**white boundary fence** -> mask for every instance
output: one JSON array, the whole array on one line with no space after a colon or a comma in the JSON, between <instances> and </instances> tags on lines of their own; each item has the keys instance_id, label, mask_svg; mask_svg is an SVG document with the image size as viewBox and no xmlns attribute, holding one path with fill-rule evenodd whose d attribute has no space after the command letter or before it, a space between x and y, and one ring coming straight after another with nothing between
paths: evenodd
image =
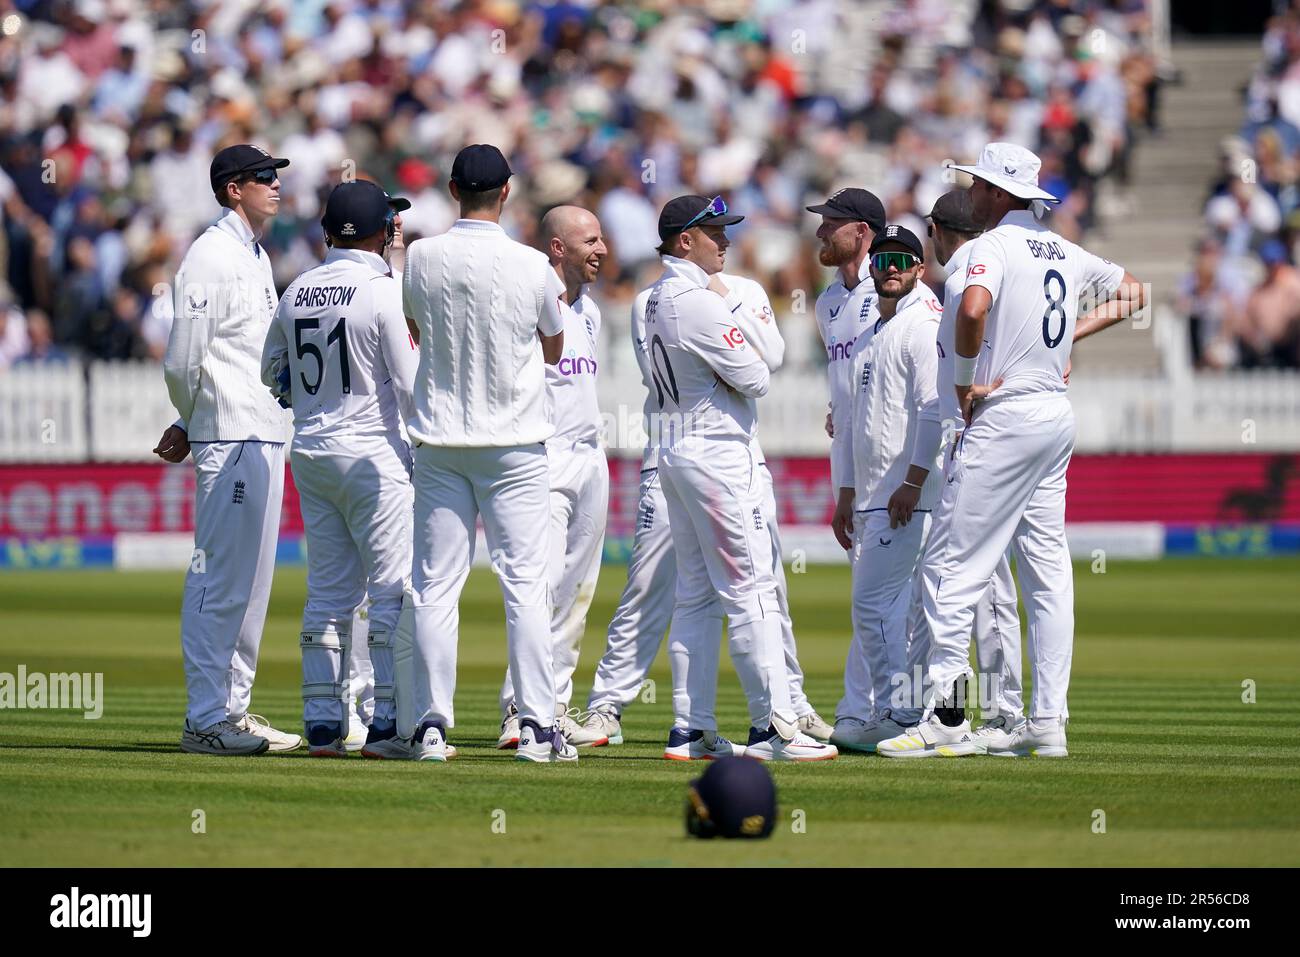
<instances>
[{"instance_id":1,"label":"white boundary fence","mask_svg":"<svg viewBox=\"0 0 1300 957\"><path fill-rule=\"evenodd\" d=\"M1271 452L1300 450L1300 374L1271 371L1114 377L1091 368L1073 375L1070 392L1078 423L1077 452ZM75 363L11 369L0 374L0 463L108 461L147 461L162 430L176 418L164 389L160 365L151 362L91 363L87 369ZM824 373L784 370L775 375L769 396L760 401L762 445L769 455L827 455L830 443L823 430L827 392ZM643 437L640 427L644 390L634 364L612 364L611 374L601 376L600 395L607 422L611 455L639 456Z\"/></svg>"},{"instance_id":2,"label":"white boundary fence","mask_svg":"<svg viewBox=\"0 0 1300 957\"><path fill-rule=\"evenodd\" d=\"M147 361L126 362L92 362L89 369L89 409L91 458L100 461L136 461L153 458L151 452L162 433L177 417L168 397L160 364Z\"/></svg>"},{"instance_id":3,"label":"white boundary fence","mask_svg":"<svg viewBox=\"0 0 1300 957\"><path fill-rule=\"evenodd\" d=\"M87 428L85 371L79 363L67 363L37 366L23 365L0 373L0 462L50 463L85 461L89 456Z\"/></svg>"}]
</instances>

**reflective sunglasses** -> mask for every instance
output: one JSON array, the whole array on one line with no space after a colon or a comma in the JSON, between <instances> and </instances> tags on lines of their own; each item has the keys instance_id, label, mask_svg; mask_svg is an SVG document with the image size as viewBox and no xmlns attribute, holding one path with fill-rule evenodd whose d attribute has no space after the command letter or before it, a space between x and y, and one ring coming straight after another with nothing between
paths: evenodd
<instances>
[{"instance_id":1,"label":"reflective sunglasses","mask_svg":"<svg viewBox=\"0 0 1300 957\"><path fill-rule=\"evenodd\" d=\"M683 232L697 224L707 217L725 215L727 212L727 206L724 200L719 196L715 196L705 208L698 213L681 228Z\"/></svg>"},{"instance_id":2,"label":"reflective sunglasses","mask_svg":"<svg viewBox=\"0 0 1300 957\"><path fill-rule=\"evenodd\" d=\"M248 178L261 184L269 186L278 178L278 171L274 168L262 168L248 175Z\"/></svg>"},{"instance_id":3,"label":"reflective sunglasses","mask_svg":"<svg viewBox=\"0 0 1300 957\"><path fill-rule=\"evenodd\" d=\"M887 272L890 266L901 272L910 269L921 262L920 258L911 253L903 252L879 252L871 256L872 268L881 273Z\"/></svg>"}]
</instances>

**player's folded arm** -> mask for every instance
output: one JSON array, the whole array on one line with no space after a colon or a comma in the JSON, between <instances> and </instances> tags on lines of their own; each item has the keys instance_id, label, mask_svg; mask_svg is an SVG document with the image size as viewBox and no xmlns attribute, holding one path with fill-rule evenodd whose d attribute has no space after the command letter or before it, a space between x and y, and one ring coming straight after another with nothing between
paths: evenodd
<instances>
[{"instance_id":1,"label":"player's folded arm","mask_svg":"<svg viewBox=\"0 0 1300 957\"><path fill-rule=\"evenodd\" d=\"M754 350L747 347L743 336L720 296L704 289L693 289L678 297L675 303L680 325L682 347L702 358L728 386L746 397L758 398L766 394L770 385L770 373L765 363Z\"/></svg>"},{"instance_id":2,"label":"player's folded arm","mask_svg":"<svg viewBox=\"0 0 1300 957\"><path fill-rule=\"evenodd\" d=\"M772 307L765 291L760 283L743 277L732 277L735 284L732 293L739 299L739 308L735 306L728 297L727 306L745 338L757 352L772 373L776 372L783 364L785 344L777 325Z\"/></svg>"}]
</instances>

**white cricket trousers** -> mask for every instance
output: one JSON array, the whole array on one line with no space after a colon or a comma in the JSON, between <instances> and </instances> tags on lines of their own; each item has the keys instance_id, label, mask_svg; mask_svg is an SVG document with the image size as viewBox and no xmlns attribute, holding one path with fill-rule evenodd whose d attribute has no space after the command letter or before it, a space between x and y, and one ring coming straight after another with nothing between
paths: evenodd
<instances>
[{"instance_id":1,"label":"white cricket trousers","mask_svg":"<svg viewBox=\"0 0 1300 957\"><path fill-rule=\"evenodd\" d=\"M578 663L587 614L595 594L601 564L608 511L609 473L605 453L598 445L550 442L546 444L550 477L549 584L551 600L551 629L556 688L556 714L567 712L573 691L572 679ZM503 714L515 702L512 676L508 668L499 700Z\"/></svg>"},{"instance_id":2,"label":"white cricket trousers","mask_svg":"<svg viewBox=\"0 0 1300 957\"><path fill-rule=\"evenodd\" d=\"M1024 718L1021 629L1017 605L1017 592L1010 565L1010 550L1002 555L993 576L975 608L974 621L977 666L982 678L980 709L986 721L1001 715L1012 727Z\"/></svg>"},{"instance_id":3,"label":"white cricket trousers","mask_svg":"<svg viewBox=\"0 0 1300 957\"><path fill-rule=\"evenodd\" d=\"M673 613L677 565L657 468L642 470L632 551L628 565L626 586L608 630L606 650L598 664L588 703L589 709L610 705L619 713L636 698L656 657ZM777 583L777 596L782 623L782 641L793 710L800 718L814 710L803 689L804 676L798 661L779 534L773 480L765 464L758 465L764 485L764 517L772 542L773 568ZM720 622L724 615L715 595L713 616Z\"/></svg>"},{"instance_id":4,"label":"white cricket trousers","mask_svg":"<svg viewBox=\"0 0 1300 957\"><path fill-rule=\"evenodd\" d=\"M332 701L323 695L304 695L304 722L340 721L348 717L339 711L339 701L346 698L345 707L356 699L351 687L362 660L372 665L377 692L373 716L383 721L395 720L393 638L401 610L406 579L410 570L413 514L409 453L400 438L351 436L294 443L290 457L307 539L307 598L302 618L304 687L340 686ZM353 634L354 613L365 602L367 626L361 634ZM362 658L354 647L357 641L374 643L373 653Z\"/></svg>"},{"instance_id":5,"label":"white cricket trousers","mask_svg":"<svg viewBox=\"0 0 1300 957\"><path fill-rule=\"evenodd\" d=\"M188 699L187 717L192 727L201 729L225 719L239 722L248 710L273 575L284 485L284 443L245 441L190 443L195 469L195 551L184 584L181 623L181 641Z\"/></svg>"},{"instance_id":6,"label":"white cricket trousers","mask_svg":"<svg viewBox=\"0 0 1300 957\"><path fill-rule=\"evenodd\" d=\"M933 563L925 568L923 603L932 642L929 658L930 696L948 694L957 680L969 674L969 638L976 604L1010 545L1016 558L1021 597L1026 609L1033 688L1030 719L1065 718L1074 629L1072 568L1064 528L1066 473L1074 442L1076 420L1065 395L1036 395L993 401L981 410L965 433L945 489L943 508L949 512L946 542Z\"/></svg>"},{"instance_id":7,"label":"white cricket trousers","mask_svg":"<svg viewBox=\"0 0 1300 957\"><path fill-rule=\"evenodd\" d=\"M412 571L415 623L413 665L414 722L432 721L453 728L460 596L469 572L475 546L476 520L481 515L492 564L504 596L509 668L513 675L520 718L549 729L555 722L555 692L548 589L549 527L549 485L547 455L542 443L506 447L417 447L414 454L415 538Z\"/></svg>"},{"instance_id":8,"label":"white cricket trousers","mask_svg":"<svg viewBox=\"0 0 1300 957\"><path fill-rule=\"evenodd\" d=\"M659 468L677 566L677 586L669 642L675 726L683 729L716 731L715 703L721 644L721 623L715 611L719 604L728 622L729 650L749 705L751 726L766 730L771 724L774 711L793 723L794 717L782 643L780 609L772 563L773 544L763 513L763 478L753 452L746 442L690 436L660 453Z\"/></svg>"},{"instance_id":9,"label":"white cricket trousers","mask_svg":"<svg viewBox=\"0 0 1300 957\"><path fill-rule=\"evenodd\" d=\"M1023 703L1021 669L1021 631L1017 605L1017 592L1010 565L1011 552L1009 548L1001 557L991 578L975 606L973 623L978 669L980 673L979 707L982 716L986 721L1002 715L1012 727L1023 719ZM933 513L931 527L920 564L913 578L912 601L908 622L907 680L890 692L890 707L910 722L924 708L929 685L925 675L932 643L924 611L924 584L926 568L936 562L946 546L948 521L947 502L940 500ZM952 476L955 466L953 457L945 459L945 476Z\"/></svg>"},{"instance_id":10,"label":"white cricket trousers","mask_svg":"<svg viewBox=\"0 0 1300 957\"><path fill-rule=\"evenodd\" d=\"M991 578L975 607L973 620L977 662L980 674L979 705L982 717L987 721L1002 715L1012 727L1023 719L1023 704L1021 670L1021 630L1017 607L1017 592L1010 565L1011 553L1009 549L1003 553ZM925 568L939 561L946 546L951 498L942 498L933 511L931 528L914 582L912 606L909 616L908 681L891 693L890 704L910 719L917 708L923 710L929 685L925 678L931 639L923 608ZM944 459L945 481L954 476L961 433L956 433Z\"/></svg>"},{"instance_id":11,"label":"white cricket trousers","mask_svg":"<svg viewBox=\"0 0 1300 957\"><path fill-rule=\"evenodd\" d=\"M836 709L836 718L855 718L866 722L874 718L873 703L889 702L894 719L906 725L919 719L920 709L900 703L894 693L900 686L900 675L907 677L909 661L909 613L913 607L914 577L930 531L932 517L928 511L916 511L908 523L892 529L888 510L863 510L854 512L854 543L851 563L853 635L845 666L845 692Z\"/></svg>"}]
</instances>

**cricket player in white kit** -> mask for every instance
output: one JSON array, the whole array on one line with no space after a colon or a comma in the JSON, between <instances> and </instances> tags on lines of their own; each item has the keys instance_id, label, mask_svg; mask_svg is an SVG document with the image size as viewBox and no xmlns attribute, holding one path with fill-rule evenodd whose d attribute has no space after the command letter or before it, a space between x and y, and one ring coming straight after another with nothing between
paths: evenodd
<instances>
[{"instance_id":1,"label":"cricket player in white kit","mask_svg":"<svg viewBox=\"0 0 1300 957\"><path fill-rule=\"evenodd\" d=\"M621 714L639 693L660 647L673 612L676 577L676 562L663 494L658 477L656 445L648 444L643 455L632 553L629 559L626 585L608 631L606 649L598 664L583 724L567 736L578 747L622 743ZM772 540L773 568L782 623L782 638L791 697L799 730L820 741L828 740L832 730L817 713L805 694L789 608L773 481L756 435L753 444L763 486L764 519ZM725 301L747 343L758 352L772 373L782 365L785 347L771 305L761 283L739 276L720 272L717 277L726 290ZM646 418L655 414L655 395L645 336L645 307L654 285L636 295L631 312L632 343L647 391ZM723 615L720 604L714 610L719 620Z\"/></svg>"},{"instance_id":2,"label":"cricket player in white kit","mask_svg":"<svg viewBox=\"0 0 1300 957\"><path fill-rule=\"evenodd\" d=\"M555 721L555 684L548 587L549 533L549 474L545 442L555 431L547 412L544 364L557 364L563 350L562 281L543 253L511 240L499 224L511 173L504 156L492 145L472 145L460 151L453 164L449 187L461 216L447 233L410 244L403 276L403 308L418 331L420 360L408 430L415 443L415 539L412 575L415 608L414 691L417 726L411 749L415 760L446 761L446 730L453 727L460 595L471 566L478 517L482 517L486 539L504 596L509 664L520 721L518 759L537 762L577 761L577 750L567 744Z\"/></svg>"},{"instance_id":3,"label":"cricket player in white kit","mask_svg":"<svg viewBox=\"0 0 1300 957\"><path fill-rule=\"evenodd\" d=\"M262 381L290 403L295 412L295 436L290 458L304 521L308 548L307 596L300 639L303 663L304 720L310 756L344 757L353 703L348 677L353 612L369 594L367 642L375 676L375 705L363 755L374 757L405 757L406 745L396 734L393 645L411 561L412 505L410 452L401 433L401 414L409 415L418 356L405 323L400 286L383 257L394 235L396 217L410 202L391 198L374 182L355 181L338 184L329 197L322 222L330 249L323 264L297 277L282 297L262 355Z\"/></svg>"},{"instance_id":4,"label":"cricket player in white kit","mask_svg":"<svg viewBox=\"0 0 1300 957\"><path fill-rule=\"evenodd\" d=\"M799 732L790 697L771 556L772 540L763 517L763 485L752 445L756 427L755 399L766 393L771 378L766 362L747 344L728 307L718 278L729 242L724 226L740 221L719 197L683 196L668 202L660 216L659 229L665 272L649 296L645 310L646 335L656 407L651 423L677 564L677 591L669 642L674 688L674 723L664 757L687 760L741 753L762 760L822 760L836 757L836 749ZM727 619L731 656L749 703L751 729L744 748L718 735L714 712L722 625L714 610L719 604Z\"/></svg>"},{"instance_id":5,"label":"cricket player in white kit","mask_svg":"<svg viewBox=\"0 0 1300 957\"><path fill-rule=\"evenodd\" d=\"M989 584L974 608L974 632L977 664L983 680L980 705L986 720L973 734L976 753L987 753L988 744L1004 744L1023 719L1021 631L1009 550L1002 557ZM937 405L922 414L938 422L945 436L944 473L948 478L965 425L954 388L956 318L964 286L971 241L983 230L974 220L969 190L955 189L938 198L931 211L929 231L938 263L949 269L942 296L943 309L938 336ZM932 514L932 526L922 567L946 546L947 516L940 507ZM926 660L911 661L913 679L906 688L911 702L922 700L924 672L920 683L915 680L917 666L923 668ZM929 635L922 610L915 630L922 630L917 647L929 650ZM918 607L922 596L922 575L918 572L915 583Z\"/></svg>"},{"instance_id":6,"label":"cricket player in white kit","mask_svg":"<svg viewBox=\"0 0 1300 957\"><path fill-rule=\"evenodd\" d=\"M835 278L815 302L815 317L826 352L831 411L829 418L832 440L838 424L834 421L837 407L842 415L849 409L850 356L857 337L873 327L879 317L878 298L869 271L868 250L876 234L886 226L884 205L875 195L864 189L853 187L837 190L822 204L805 208L823 217L816 236L822 242L817 254L821 265L836 268ZM849 730L857 729L855 722L874 720L878 704L875 699L875 689L867 656L854 653L851 639L844 675L845 693L836 708L836 723L847 720ZM831 462L832 495L838 497L840 488L854 485L852 475L840 476L833 456Z\"/></svg>"},{"instance_id":7,"label":"cricket player in white kit","mask_svg":"<svg viewBox=\"0 0 1300 957\"><path fill-rule=\"evenodd\" d=\"M847 706L837 720L832 742L841 747L870 753L881 740L894 737L919 720L921 709L891 701L893 691L909 670L909 613L912 607L913 577L926 542L940 488L935 466L943 436L939 421L924 413L936 406L936 339L941 308L921 279L925 267L923 242L903 226L889 225L877 233L869 249L870 276L879 298L879 320L857 336L850 358L852 390L847 398L849 410L832 409L836 425L831 456L837 476L854 484L840 488L832 528L842 548L852 549L853 615L854 636L849 658L867 658L877 703L891 702L872 720L866 696L854 700L846 687Z\"/></svg>"},{"instance_id":8,"label":"cricket player in white kit","mask_svg":"<svg viewBox=\"0 0 1300 957\"><path fill-rule=\"evenodd\" d=\"M602 423L597 394L597 343L601 322L600 311L588 291L607 253L599 221L593 213L575 206L557 206L546 213L540 225L540 240L550 263L566 288L559 307L564 319L564 354L555 365L546 365L547 401L555 433L545 441L550 477L550 556L548 564L555 680L555 712L569 741L577 727L568 713L587 614L595 592L601 564L608 509L609 471L602 440ZM519 721L511 675L508 669L501 695L503 722L498 749L518 746Z\"/></svg>"},{"instance_id":9,"label":"cricket player in white kit","mask_svg":"<svg viewBox=\"0 0 1300 957\"><path fill-rule=\"evenodd\" d=\"M195 465L195 552L185 583L180 632L189 703L180 748L190 753L228 755L294 750L302 744L299 736L278 731L248 711L273 574L283 494L285 442L290 432L286 413L261 385L257 365L277 301L271 266L257 239L279 209L279 182L276 170L289 164L251 145L236 145L218 152L210 167L210 186L225 212L195 240L182 261L175 284L175 316L164 360L164 378L181 421L167 429L154 451L167 461L180 462L192 451Z\"/></svg>"},{"instance_id":10,"label":"cricket player in white kit","mask_svg":"<svg viewBox=\"0 0 1300 957\"><path fill-rule=\"evenodd\" d=\"M1037 218L1055 198L1036 185L1041 161L1031 152L1011 143L986 145L976 166L954 168L972 175L971 197L974 219L989 230L972 242L956 324L955 390L966 426L944 493L948 524L946 546L924 573L924 608L933 643L929 659L930 715L914 730L879 744L878 753L892 757L959 756L977 753L963 707L973 609L1009 544L1013 549L1027 618L1033 692L1028 721L1001 743L986 748L990 755L1064 757L1067 753L1064 727L1074 628L1072 570L1064 528L1066 473L1076 429L1064 381L1081 298L1103 300L1081 320L1087 325L1113 322L1142 306L1142 288L1127 272L1053 233Z\"/></svg>"}]
</instances>

